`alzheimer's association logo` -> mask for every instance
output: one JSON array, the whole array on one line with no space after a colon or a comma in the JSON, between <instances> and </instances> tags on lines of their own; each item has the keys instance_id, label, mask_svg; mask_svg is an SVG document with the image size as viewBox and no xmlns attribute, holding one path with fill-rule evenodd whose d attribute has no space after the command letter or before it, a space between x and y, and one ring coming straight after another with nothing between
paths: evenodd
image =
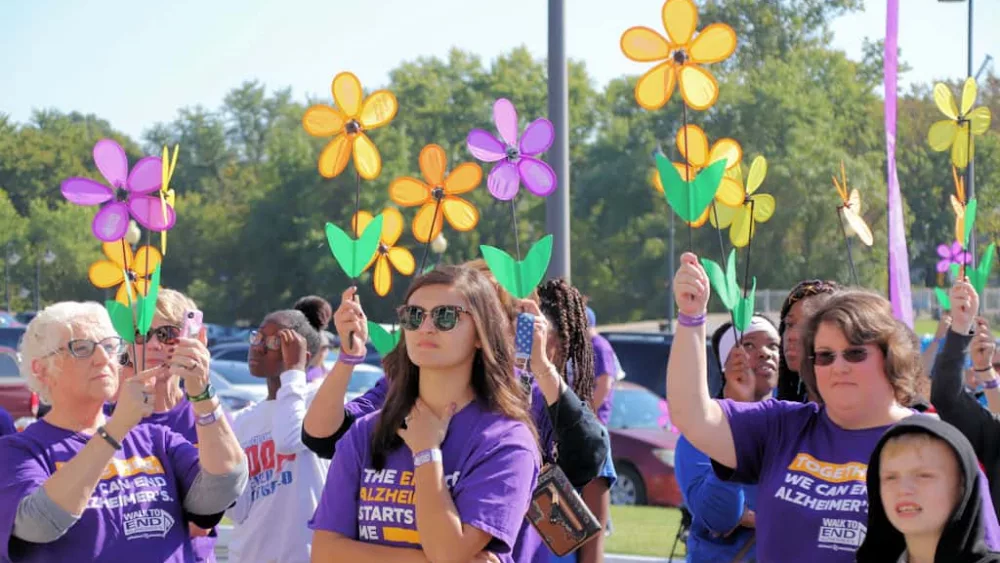
<instances>
[{"instance_id":1,"label":"alzheimer's association logo","mask_svg":"<svg viewBox=\"0 0 1000 563\"><path fill-rule=\"evenodd\" d=\"M143 538L163 538L174 525L175 520L169 513L161 509L155 508L133 511L124 515L123 531L128 540Z\"/></svg>"}]
</instances>

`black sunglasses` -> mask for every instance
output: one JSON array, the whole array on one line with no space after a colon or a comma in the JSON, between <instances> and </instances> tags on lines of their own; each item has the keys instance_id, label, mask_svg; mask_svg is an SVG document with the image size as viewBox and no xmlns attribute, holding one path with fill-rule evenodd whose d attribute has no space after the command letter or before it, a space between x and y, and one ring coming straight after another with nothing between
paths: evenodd
<instances>
[{"instance_id":1,"label":"black sunglasses","mask_svg":"<svg viewBox=\"0 0 1000 563\"><path fill-rule=\"evenodd\" d=\"M864 362L868 357L869 353L868 349L863 347L853 347L847 349L840 353L832 351L827 351L815 352L811 357L814 365L823 367L832 365L838 356L843 357L846 362L855 364Z\"/></svg>"},{"instance_id":2,"label":"black sunglasses","mask_svg":"<svg viewBox=\"0 0 1000 563\"><path fill-rule=\"evenodd\" d=\"M441 331L450 331L457 326L460 314L469 312L462 307L455 305L440 305L430 310L430 316L435 328ZM399 323L404 330L415 331L421 327L428 312L425 308L413 305L403 305L397 311Z\"/></svg>"},{"instance_id":3,"label":"black sunglasses","mask_svg":"<svg viewBox=\"0 0 1000 563\"><path fill-rule=\"evenodd\" d=\"M125 352L126 348L124 340L118 336L114 336L103 339L99 342L87 339L74 339L69 341L65 347L49 354L49 356L56 354L64 350L68 351L71 356L82 359L91 357L95 352L98 346L104 349L107 354L111 357L116 357Z\"/></svg>"},{"instance_id":4,"label":"black sunglasses","mask_svg":"<svg viewBox=\"0 0 1000 563\"><path fill-rule=\"evenodd\" d=\"M149 330L145 335L141 335L137 331L135 341L136 345L143 345L155 336L159 342L170 345L175 344L181 335L181 328L170 325L165 325Z\"/></svg>"}]
</instances>

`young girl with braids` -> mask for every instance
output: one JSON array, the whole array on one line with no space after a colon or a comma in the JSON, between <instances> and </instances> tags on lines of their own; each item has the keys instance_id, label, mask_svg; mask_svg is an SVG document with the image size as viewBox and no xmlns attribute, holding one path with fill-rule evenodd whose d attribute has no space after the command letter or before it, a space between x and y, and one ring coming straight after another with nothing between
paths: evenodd
<instances>
[{"instance_id":1,"label":"young girl with braids","mask_svg":"<svg viewBox=\"0 0 1000 563\"><path fill-rule=\"evenodd\" d=\"M781 340L781 352L779 357L778 385L775 396L780 400L803 402L816 399L814 391L811 397L808 387L799 376L803 353L801 349L801 329L809 315L808 308L813 308L809 302L816 296L829 296L841 289L837 282L815 279L801 281L791 291L783 303L780 312L780 323L778 329Z\"/></svg>"},{"instance_id":2,"label":"young girl with braids","mask_svg":"<svg viewBox=\"0 0 1000 563\"><path fill-rule=\"evenodd\" d=\"M588 405L592 404L595 385L595 365L604 363L604 358L595 356L596 351L592 346L586 309L586 301L580 292L563 279L545 281L537 290L541 312L552 326L548 341L548 354L560 375L578 397ZM606 530L610 516L610 488L617 479L609 445L604 464L596 478L582 488L582 497ZM604 539L602 535L580 547L576 560L580 563L603 561ZM565 446L560 444L559 452L565 451ZM610 409L602 422L606 424Z\"/></svg>"}]
</instances>

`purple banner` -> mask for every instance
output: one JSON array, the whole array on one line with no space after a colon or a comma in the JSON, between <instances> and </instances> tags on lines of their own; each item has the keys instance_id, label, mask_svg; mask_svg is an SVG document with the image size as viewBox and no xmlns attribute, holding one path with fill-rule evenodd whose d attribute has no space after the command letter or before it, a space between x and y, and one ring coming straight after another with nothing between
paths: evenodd
<instances>
[{"instance_id":1,"label":"purple banner","mask_svg":"<svg viewBox=\"0 0 1000 563\"><path fill-rule=\"evenodd\" d=\"M887 0L886 35L884 45L884 70L885 120L887 156L888 254L889 294L894 316L909 327L913 328L913 312L907 246L902 204L895 160L897 105L898 35L898 20L899 0Z\"/></svg>"}]
</instances>

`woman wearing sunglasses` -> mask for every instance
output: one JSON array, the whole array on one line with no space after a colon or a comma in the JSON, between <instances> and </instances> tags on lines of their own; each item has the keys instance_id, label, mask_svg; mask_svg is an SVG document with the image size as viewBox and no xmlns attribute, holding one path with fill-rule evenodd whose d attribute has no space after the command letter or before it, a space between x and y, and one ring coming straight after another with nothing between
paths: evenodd
<instances>
[{"instance_id":1,"label":"woman wearing sunglasses","mask_svg":"<svg viewBox=\"0 0 1000 563\"><path fill-rule=\"evenodd\" d=\"M171 368L163 364L120 383L118 358L125 348L104 308L96 303L63 302L48 307L30 322L21 344L21 374L52 408L48 415L21 433L0 440L0 457L6 470L0 485L0 560L18 562L151 560L189 563L194 559L187 522L211 521L203 526L211 527L222 511L235 500L246 483L247 469L242 453L215 399L194 402L200 451L184 437L164 426L141 422L152 413L154 381ZM186 352L177 352L174 358L192 368L183 372L189 392L201 393L205 390L208 356ZM103 413L103 405L120 390L117 406L110 419Z\"/></svg>"},{"instance_id":2,"label":"woman wearing sunglasses","mask_svg":"<svg viewBox=\"0 0 1000 563\"><path fill-rule=\"evenodd\" d=\"M672 421L692 444L711 458L720 478L758 486L756 519L758 560L767 561L851 562L864 536L867 508L865 470L874 447L888 426L914 413L903 406L912 399L914 381L921 368L919 351L911 332L894 319L889 302L879 296L857 290L835 294L804 323L800 372L804 380L813 382L823 404L770 401L747 403L711 399L708 389L705 344L705 315L710 293L708 279L695 254L685 253L673 285L679 307L678 324L667 368L667 394Z\"/></svg>"},{"instance_id":3,"label":"woman wearing sunglasses","mask_svg":"<svg viewBox=\"0 0 1000 563\"><path fill-rule=\"evenodd\" d=\"M538 445L522 388L513 374L513 348L509 324L496 293L486 277L471 268L446 265L415 279L398 314L403 333L400 343L383 361L392 383L382 410L358 419L338 444L320 504L309 526L313 529L313 561L349 560L354 561L400 560L433 561L511 560L510 553L527 510L538 473ZM364 358L341 355L338 362L360 362ZM355 341L350 349L363 350L362 342Z\"/></svg>"}]
</instances>

